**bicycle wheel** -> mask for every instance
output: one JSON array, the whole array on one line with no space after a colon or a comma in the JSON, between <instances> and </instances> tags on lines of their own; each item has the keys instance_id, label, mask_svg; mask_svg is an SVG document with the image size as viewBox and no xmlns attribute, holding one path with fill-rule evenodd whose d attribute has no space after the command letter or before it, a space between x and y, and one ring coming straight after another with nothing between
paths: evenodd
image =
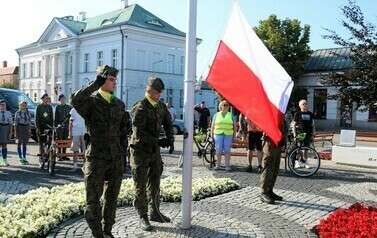
<instances>
[{"instance_id":1,"label":"bicycle wheel","mask_svg":"<svg viewBox=\"0 0 377 238\"><path fill-rule=\"evenodd\" d=\"M184 167L183 166L183 154L181 154L178 160L177 166L180 168Z\"/></svg>"},{"instance_id":2,"label":"bicycle wheel","mask_svg":"<svg viewBox=\"0 0 377 238\"><path fill-rule=\"evenodd\" d=\"M56 162L56 149L53 149L50 154L50 157L48 161L48 170L50 175L54 175Z\"/></svg>"},{"instance_id":3,"label":"bicycle wheel","mask_svg":"<svg viewBox=\"0 0 377 238\"><path fill-rule=\"evenodd\" d=\"M288 155L288 166L291 171L296 175L300 177L307 177L311 176L318 171L318 170L320 166L320 158L316 150L310 147L297 147L290 151ZM305 156L305 151L307 154L307 156Z\"/></svg>"},{"instance_id":4,"label":"bicycle wheel","mask_svg":"<svg viewBox=\"0 0 377 238\"><path fill-rule=\"evenodd\" d=\"M214 166L216 161L215 158L215 150L212 143L208 143L204 149L203 150L203 158L204 158L206 162L210 164L210 168L211 168L213 164Z\"/></svg>"},{"instance_id":5,"label":"bicycle wheel","mask_svg":"<svg viewBox=\"0 0 377 238\"><path fill-rule=\"evenodd\" d=\"M46 158L45 158L47 154L49 149L49 145L47 144L46 143L43 147L43 151L38 160L39 167L42 169L44 169L44 166L46 162Z\"/></svg>"}]
</instances>

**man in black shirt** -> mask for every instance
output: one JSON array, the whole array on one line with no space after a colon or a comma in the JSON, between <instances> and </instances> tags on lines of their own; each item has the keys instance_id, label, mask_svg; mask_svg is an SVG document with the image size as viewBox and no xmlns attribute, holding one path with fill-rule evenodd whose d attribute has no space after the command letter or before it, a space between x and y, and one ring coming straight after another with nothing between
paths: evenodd
<instances>
[{"instance_id":1,"label":"man in black shirt","mask_svg":"<svg viewBox=\"0 0 377 238\"><path fill-rule=\"evenodd\" d=\"M200 104L196 104L194 108L194 110L198 112L199 116L199 124L198 126L200 131L206 132L209 126L211 118L210 117L210 113L209 109L205 107L205 103L203 100Z\"/></svg>"},{"instance_id":2,"label":"man in black shirt","mask_svg":"<svg viewBox=\"0 0 377 238\"><path fill-rule=\"evenodd\" d=\"M313 117L314 117L313 113L309 111L308 110L307 101L305 100L300 100L299 103L300 111L297 112L294 116L293 122L294 121L292 130L294 138L296 138L297 134L297 129L298 129L300 133L306 133L306 135L302 143L303 146L310 146L311 141L312 142L315 135L315 126ZM295 168L303 167L310 168L310 167L305 160L302 164L300 161L297 161L296 165L295 163ZM306 159L308 156L308 151L305 151L304 155Z\"/></svg>"}]
</instances>

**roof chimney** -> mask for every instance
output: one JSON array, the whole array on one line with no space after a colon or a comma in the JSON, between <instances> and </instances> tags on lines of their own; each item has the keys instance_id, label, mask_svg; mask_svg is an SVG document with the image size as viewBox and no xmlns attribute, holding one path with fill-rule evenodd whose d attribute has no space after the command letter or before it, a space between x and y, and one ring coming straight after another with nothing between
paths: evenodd
<instances>
[{"instance_id":1,"label":"roof chimney","mask_svg":"<svg viewBox=\"0 0 377 238\"><path fill-rule=\"evenodd\" d=\"M80 12L79 13L80 16L79 19L80 17L79 21L83 21L86 20L86 12L82 11Z\"/></svg>"},{"instance_id":2,"label":"roof chimney","mask_svg":"<svg viewBox=\"0 0 377 238\"><path fill-rule=\"evenodd\" d=\"M124 8L128 7L128 0L121 0L121 7Z\"/></svg>"},{"instance_id":3,"label":"roof chimney","mask_svg":"<svg viewBox=\"0 0 377 238\"><path fill-rule=\"evenodd\" d=\"M1 64L1 68L7 68L7 61L2 61Z\"/></svg>"}]
</instances>

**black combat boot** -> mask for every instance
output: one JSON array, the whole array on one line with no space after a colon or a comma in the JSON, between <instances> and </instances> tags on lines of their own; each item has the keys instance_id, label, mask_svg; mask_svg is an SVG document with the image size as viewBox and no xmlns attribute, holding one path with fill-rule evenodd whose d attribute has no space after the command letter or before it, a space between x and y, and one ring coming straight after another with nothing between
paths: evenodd
<instances>
[{"instance_id":1,"label":"black combat boot","mask_svg":"<svg viewBox=\"0 0 377 238\"><path fill-rule=\"evenodd\" d=\"M147 215L143 215L140 219L140 224L141 228L145 231L151 231L153 230L153 226L150 223Z\"/></svg>"},{"instance_id":2,"label":"black combat boot","mask_svg":"<svg viewBox=\"0 0 377 238\"><path fill-rule=\"evenodd\" d=\"M264 203L270 204L274 204L275 202L275 201L270 194L264 193L263 192L260 196L260 200Z\"/></svg>"},{"instance_id":3,"label":"black combat boot","mask_svg":"<svg viewBox=\"0 0 377 238\"><path fill-rule=\"evenodd\" d=\"M112 234L111 232L104 232L103 234L103 238L115 238Z\"/></svg>"},{"instance_id":4,"label":"black combat boot","mask_svg":"<svg viewBox=\"0 0 377 238\"><path fill-rule=\"evenodd\" d=\"M278 195L273 192L271 192L270 195L275 201L282 201L283 199L283 197Z\"/></svg>"},{"instance_id":5,"label":"black combat boot","mask_svg":"<svg viewBox=\"0 0 377 238\"><path fill-rule=\"evenodd\" d=\"M152 221L163 223L166 222L170 222L171 220L170 218L164 215L159 211L152 211L149 218L150 218L151 222Z\"/></svg>"}]
</instances>

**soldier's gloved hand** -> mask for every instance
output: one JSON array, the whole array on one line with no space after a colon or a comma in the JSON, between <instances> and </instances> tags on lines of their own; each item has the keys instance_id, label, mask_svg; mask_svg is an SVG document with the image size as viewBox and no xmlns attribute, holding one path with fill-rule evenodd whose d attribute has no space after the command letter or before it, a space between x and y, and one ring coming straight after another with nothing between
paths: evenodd
<instances>
[{"instance_id":1,"label":"soldier's gloved hand","mask_svg":"<svg viewBox=\"0 0 377 238\"><path fill-rule=\"evenodd\" d=\"M109 72L107 72L109 67L108 65L105 65L97 67L96 72L97 77L96 75L96 81L99 85L101 87L105 82L107 78L107 73Z\"/></svg>"},{"instance_id":2,"label":"soldier's gloved hand","mask_svg":"<svg viewBox=\"0 0 377 238\"><path fill-rule=\"evenodd\" d=\"M162 138L158 140L158 146L162 147L164 148L169 147L170 143L170 141L166 138Z\"/></svg>"},{"instance_id":3,"label":"soldier's gloved hand","mask_svg":"<svg viewBox=\"0 0 377 238\"><path fill-rule=\"evenodd\" d=\"M174 151L174 142L171 142L169 146L170 147L169 150L169 154L172 154Z\"/></svg>"}]
</instances>

